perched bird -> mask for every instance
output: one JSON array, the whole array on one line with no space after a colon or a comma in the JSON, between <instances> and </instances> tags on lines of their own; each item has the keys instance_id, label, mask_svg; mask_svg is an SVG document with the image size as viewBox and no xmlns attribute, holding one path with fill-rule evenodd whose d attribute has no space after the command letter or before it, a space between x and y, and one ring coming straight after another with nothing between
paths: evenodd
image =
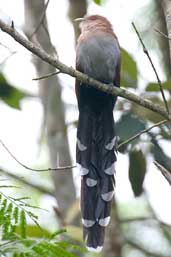
<instances>
[{"instance_id":1,"label":"perched bird","mask_svg":"<svg viewBox=\"0 0 171 257\"><path fill-rule=\"evenodd\" d=\"M115 143L116 139L113 115L113 109L117 98L94 88L88 85L83 85L77 79L75 87L79 111L79 116L77 134L76 160L80 169L81 175L81 206L83 229L83 236L89 251L101 251L104 242L105 228L110 220L110 213L114 192L115 179L114 178L115 169L114 164L116 160L115 149ZM119 87L120 81L120 64L121 60L119 43L110 23L106 18L99 15L93 15L75 20L80 21L81 34L78 40L76 51L76 69L101 82L111 85Z\"/></svg>"}]
</instances>

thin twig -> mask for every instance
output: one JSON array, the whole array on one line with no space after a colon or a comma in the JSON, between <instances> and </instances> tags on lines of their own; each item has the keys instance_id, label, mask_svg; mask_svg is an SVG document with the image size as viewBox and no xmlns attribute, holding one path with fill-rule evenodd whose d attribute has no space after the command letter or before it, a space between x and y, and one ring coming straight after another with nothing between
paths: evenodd
<instances>
[{"instance_id":1,"label":"thin twig","mask_svg":"<svg viewBox=\"0 0 171 257\"><path fill-rule=\"evenodd\" d=\"M160 253L156 253L147 249L148 248L143 247L143 245L138 244L140 243L135 242L135 240L130 240L132 239L125 238L125 242L131 246L131 247L135 248L144 253L145 253L146 256L157 257L170 257L170 255L163 255Z\"/></svg>"},{"instance_id":2,"label":"thin twig","mask_svg":"<svg viewBox=\"0 0 171 257\"><path fill-rule=\"evenodd\" d=\"M44 7L40 20L37 26L30 36L28 37L31 38L32 38L34 34L38 31L41 25L42 24L45 17L47 8L49 4L50 0L47 0L47 2Z\"/></svg>"},{"instance_id":3,"label":"thin twig","mask_svg":"<svg viewBox=\"0 0 171 257\"><path fill-rule=\"evenodd\" d=\"M36 78L31 79L34 81L50 78L48 77L50 77L58 74L62 72L59 71L54 71L56 72L50 73L49 74Z\"/></svg>"},{"instance_id":4,"label":"thin twig","mask_svg":"<svg viewBox=\"0 0 171 257\"><path fill-rule=\"evenodd\" d=\"M12 50L7 46L0 42L0 46L1 46L7 50L11 53L15 52Z\"/></svg>"},{"instance_id":5,"label":"thin twig","mask_svg":"<svg viewBox=\"0 0 171 257\"><path fill-rule=\"evenodd\" d=\"M2 145L13 159L20 165L26 169L33 171L40 172L50 171L65 170L72 169L76 167L76 165L72 166L67 166L54 168L38 169L34 169L27 166L19 161L10 151L2 141L0 138L0 142Z\"/></svg>"},{"instance_id":6,"label":"thin twig","mask_svg":"<svg viewBox=\"0 0 171 257\"><path fill-rule=\"evenodd\" d=\"M171 229L171 225L167 224L164 222L160 220L155 216L154 215L151 217L144 217L146 216L142 217L135 217L125 218L119 219L119 222L124 224L125 223L129 223L148 221L156 221L160 224L158 225L165 226L165 228Z\"/></svg>"},{"instance_id":7,"label":"thin twig","mask_svg":"<svg viewBox=\"0 0 171 257\"><path fill-rule=\"evenodd\" d=\"M140 35L140 34L137 29L134 23L132 21L132 25L142 45L144 53L145 53L150 62L152 67L157 79L160 90L165 106L167 112L169 115L169 110L167 101L165 97L164 90L163 92L162 84L156 69L153 62L151 57Z\"/></svg>"},{"instance_id":8,"label":"thin twig","mask_svg":"<svg viewBox=\"0 0 171 257\"><path fill-rule=\"evenodd\" d=\"M18 52L16 51L11 50L9 47L8 47L2 43L0 41L0 46L4 47L5 49L9 51L9 55L8 56L4 58L5 59L1 61L0 66L4 65L7 60L15 54Z\"/></svg>"},{"instance_id":9,"label":"thin twig","mask_svg":"<svg viewBox=\"0 0 171 257\"><path fill-rule=\"evenodd\" d=\"M171 37L168 36L164 33L160 31L156 28L154 30L165 38L169 40L171 40Z\"/></svg>"},{"instance_id":10,"label":"thin twig","mask_svg":"<svg viewBox=\"0 0 171 257\"><path fill-rule=\"evenodd\" d=\"M148 128L141 131L135 135L129 138L120 144L118 145L117 149L121 148L122 146L129 143L139 137L143 134L148 132L152 129L156 127L158 127L162 125L167 122L170 122L167 120L163 120L159 122Z\"/></svg>"},{"instance_id":11,"label":"thin twig","mask_svg":"<svg viewBox=\"0 0 171 257\"><path fill-rule=\"evenodd\" d=\"M158 104L154 104L154 103L148 100L134 94L126 90L122 87L120 88L108 85L100 82L76 70L71 67L69 67L61 62L56 58L46 53L45 51L35 44L26 39L17 31L13 28L7 24L1 19L0 20L0 27L3 31L7 33L12 37L19 43L24 46L24 47L47 63L48 63L57 69L61 71L61 73L67 74L73 77L82 82L81 85L82 86L90 85L95 88L112 95L115 96L119 96L124 98L146 108L155 112L167 119L170 121L171 117L164 108L160 107Z\"/></svg>"},{"instance_id":12,"label":"thin twig","mask_svg":"<svg viewBox=\"0 0 171 257\"><path fill-rule=\"evenodd\" d=\"M119 219L119 222L122 223L130 223L134 222L145 221L154 220L154 218L152 217L131 217L129 218L123 218Z\"/></svg>"},{"instance_id":13,"label":"thin twig","mask_svg":"<svg viewBox=\"0 0 171 257\"><path fill-rule=\"evenodd\" d=\"M146 190L144 190L144 196L146 197L146 201L148 205L149 210L156 221L158 222L161 233L162 231L163 236L167 238L167 239L170 244L171 237L169 232L168 231L168 225L167 225L162 221L159 219L155 211L155 210L152 205L150 201L150 196L149 198L148 191Z\"/></svg>"},{"instance_id":14,"label":"thin twig","mask_svg":"<svg viewBox=\"0 0 171 257\"><path fill-rule=\"evenodd\" d=\"M30 187L31 187L36 190L44 194L47 194L53 196L56 194L50 190L49 189L37 184L31 182L24 178L13 173L3 169L0 166L0 172L1 172L7 176L8 176L16 180L17 180L22 183Z\"/></svg>"},{"instance_id":15,"label":"thin twig","mask_svg":"<svg viewBox=\"0 0 171 257\"><path fill-rule=\"evenodd\" d=\"M5 59L1 61L0 66L3 66L13 55L17 53L17 51L13 51L15 52L11 52L8 56L4 58Z\"/></svg>"},{"instance_id":16,"label":"thin twig","mask_svg":"<svg viewBox=\"0 0 171 257\"><path fill-rule=\"evenodd\" d=\"M155 166L159 169L162 174L168 182L171 186L171 172L170 172L164 167L156 161L154 161Z\"/></svg>"}]
</instances>

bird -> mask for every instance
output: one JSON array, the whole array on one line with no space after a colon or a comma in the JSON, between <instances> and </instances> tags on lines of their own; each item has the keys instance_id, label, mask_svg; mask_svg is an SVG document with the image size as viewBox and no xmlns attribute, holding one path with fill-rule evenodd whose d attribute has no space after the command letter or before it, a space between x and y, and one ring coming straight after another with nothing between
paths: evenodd
<instances>
[{"instance_id":1,"label":"bird","mask_svg":"<svg viewBox=\"0 0 171 257\"><path fill-rule=\"evenodd\" d=\"M76 160L78 166L81 174L81 199L80 203L81 209L83 229L83 238L86 242L86 248L90 251L100 252L103 247L105 235L105 227L109 224L112 201L114 197L115 177L114 179L116 156L116 141L117 137L115 131L113 112L117 97L106 93L83 83L76 79L75 85L75 89L78 105L79 114L77 131ZM108 19L99 15L91 15L75 19L80 22L81 33L77 41L76 52L76 69L92 78L97 80L110 86L114 86L119 87L120 83L121 52L118 40Z\"/></svg>"}]
</instances>

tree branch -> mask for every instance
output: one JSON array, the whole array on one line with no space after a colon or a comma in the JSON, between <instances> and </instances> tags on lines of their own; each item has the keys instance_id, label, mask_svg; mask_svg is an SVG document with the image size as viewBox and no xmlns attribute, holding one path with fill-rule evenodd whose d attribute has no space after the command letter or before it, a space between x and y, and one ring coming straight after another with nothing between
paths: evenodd
<instances>
[{"instance_id":1,"label":"tree branch","mask_svg":"<svg viewBox=\"0 0 171 257\"><path fill-rule=\"evenodd\" d=\"M72 166L71 165L62 167L52 168L38 169L34 169L30 167L27 166L18 160L11 152L3 142L0 138L0 143L6 150L9 154L19 165L28 170L39 172L51 171L55 171L60 170L58 171L71 169L76 167L76 165Z\"/></svg>"},{"instance_id":2,"label":"tree branch","mask_svg":"<svg viewBox=\"0 0 171 257\"><path fill-rule=\"evenodd\" d=\"M127 238L125 240L127 244L128 244L134 248L135 248L146 254L147 256L156 257L170 257L165 255L164 255L150 251L146 248L142 246L136 242Z\"/></svg>"},{"instance_id":3,"label":"tree branch","mask_svg":"<svg viewBox=\"0 0 171 257\"><path fill-rule=\"evenodd\" d=\"M6 175L16 180L17 180L22 183L28 186L33 188L34 189L39 191L39 192L53 196L56 194L52 191L40 185L33 183L29 182L28 180L23 178L24 177L17 176L16 174L9 172L5 170L0 167L0 172L1 172Z\"/></svg>"},{"instance_id":4,"label":"tree branch","mask_svg":"<svg viewBox=\"0 0 171 257\"><path fill-rule=\"evenodd\" d=\"M149 210L151 213L153 218L158 222L160 230L162 234L168 241L170 244L171 239L169 231L168 233L168 228L164 222L159 219L153 207L153 206L150 201L150 198L147 191L145 190L144 189L144 194L146 198L146 200Z\"/></svg>"},{"instance_id":5,"label":"tree branch","mask_svg":"<svg viewBox=\"0 0 171 257\"><path fill-rule=\"evenodd\" d=\"M158 127L166 123L167 122L169 121L167 120L163 120L155 124L148 128L141 131L135 135L129 138L120 144L118 145L117 150L123 146L124 145L129 143L139 137L143 134L148 132L153 129L153 128Z\"/></svg>"},{"instance_id":6,"label":"tree branch","mask_svg":"<svg viewBox=\"0 0 171 257\"><path fill-rule=\"evenodd\" d=\"M171 186L171 172L170 172L164 167L162 165L156 161L154 161L155 166L159 169L162 174L168 182Z\"/></svg>"},{"instance_id":7,"label":"tree branch","mask_svg":"<svg viewBox=\"0 0 171 257\"><path fill-rule=\"evenodd\" d=\"M11 25L11 26L7 24L1 19L0 20L0 28L11 36L19 43L29 50L31 52L42 59L44 61L50 64L56 68L61 71L61 73L67 74L78 79L79 81L84 82L80 85L86 86L84 84L90 85L93 87L110 94L119 96L136 103L150 110L159 114L165 118L169 120L171 120L170 116L165 109L156 104L154 104L150 101L142 98L128 91L123 88L113 87L113 85L108 85L91 78L84 74L76 70L71 67L69 67L64 64L57 59L48 54L42 49L36 45L29 41L18 32L15 29L13 21Z\"/></svg>"},{"instance_id":8,"label":"tree branch","mask_svg":"<svg viewBox=\"0 0 171 257\"><path fill-rule=\"evenodd\" d=\"M37 78L33 78L32 80L34 81L50 78L48 77L54 76L60 74L60 71L56 71L51 73L50 73Z\"/></svg>"},{"instance_id":9,"label":"tree branch","mask_svg":"<svg viewBox=\"0 0 171 257\"><path fill-rule=\"evenodd\" d=\"M171 38L164 33L159 30L156 28L153 30L155 31L161 35L163 37L168 40L171 40Z\"/></svg>"}]
</instances>

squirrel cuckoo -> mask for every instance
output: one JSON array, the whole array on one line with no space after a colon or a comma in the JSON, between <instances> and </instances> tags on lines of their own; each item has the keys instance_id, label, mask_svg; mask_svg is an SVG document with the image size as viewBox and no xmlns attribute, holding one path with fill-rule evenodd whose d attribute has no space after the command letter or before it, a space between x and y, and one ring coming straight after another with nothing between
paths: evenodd
<instances>
[{"instance_id":1,"label":"squirrel cuckoo","mask_svg":"<svg viewBox=\"0 0 171 257\"><path fill-rule=\"evenodd\" d=\"M105 228L109 223L111 206L114 194L114 188L115 182L114 175L115 171L114 164L116 160L115 149L115 144L116 138L114 126L113 109L117 98L94 88L88 85L84 85L76 79L75 87L79 111L79 115L77 135L76 160L80 169L81 175L81 206L83 229L83 237L86 242L87 250L94 251L101 251L104 242ZM99 15L94 15L76 19L76 21L80 21L81 34L78 40L76 51L76 69L101 82L119 87L120 81L120 64L121 60L119 43L110 23L106 18Z\"/></svg>"}]
</instances>

